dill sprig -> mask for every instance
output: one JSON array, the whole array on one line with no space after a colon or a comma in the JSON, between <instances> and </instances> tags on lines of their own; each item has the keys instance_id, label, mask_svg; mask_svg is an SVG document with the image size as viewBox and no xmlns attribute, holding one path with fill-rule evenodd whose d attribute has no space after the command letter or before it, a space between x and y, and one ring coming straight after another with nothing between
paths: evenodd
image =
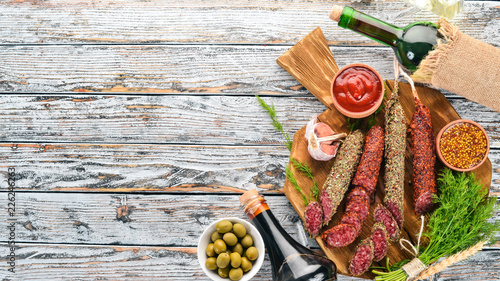
<instances>
[{"instance_id":1,"label":"dill sprig","mask_svg":"<svg viewBox=\"0 0 500 281\"><path fill-rule=\"evenodd\" d=\"M291 169L290 165L287 165L286 170L286 176L289 181L293 186L301 195L304 201L304 205L308 206L309 201L308 197L305 194L299 185Z\"/></svg>"},{"instance_id":2,"label":"dill sprig","mask_svg":"<svg viewBox=\"0 0 500 281\"><path fill-rule=\"evenodd\" d=\"M288 134L284 132L283 126L281 124L277 119L276 111L274 105L274 104L270 106L261 98L257 95L256 96L257 100L258 99L259 103L263 109L264 108L267 111L270 116L272 120L272 124L276 130L282 133L282 134L285 138L285 142L284 142L288 149L291 151L292 143L292 141Z\"/></svg>"},{"instance_id":3,"label":"dill sprig","mask_svg":"<svg viewBox=\"0 0 500 281\"><path fill-rule=\"evenodd\" d=\"M448 168L443 168L440 173L438 180L438 185L441 195L433 200L440 205L430 216L427 226L427 230L423 235L429 239L427 247L420 253L418 257L425 265L429 265L443 257L447 257L467 249L481 241L495 242L494 233L500 230L500 222L492 222L491 220L494 213L498 208L494 197L487 197L487 191L475 177L472 173L455 172ZM406 280L407 275L401 268L395 271L387 272L371 271L378 275L374 280L384 281L391 280L395 281Z\"/></svg>"},{"instance_id":4,"label":"dill sprig","mask_svg":"<svg viewBox=\"0 0 500 281\"><path fill-rule=\"evenodd\" d=\"M311 190L311 195L312 197L308 200L313 200L317 201L319 193L319 189L313 175L312 170L307 164L308 163L302 163L297 160L293 158L290 158L291 162L295 169L296 169L304 175L311 179L313 183L313 185L310 190Z\"/></svg>"}]
</instances>

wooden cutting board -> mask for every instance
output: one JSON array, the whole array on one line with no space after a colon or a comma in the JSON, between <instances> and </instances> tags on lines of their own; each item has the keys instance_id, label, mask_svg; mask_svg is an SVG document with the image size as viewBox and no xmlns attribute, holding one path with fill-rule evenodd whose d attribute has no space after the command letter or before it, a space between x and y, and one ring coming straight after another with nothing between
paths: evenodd
<instances>
[{"instance_id":1,"label":"wooden cutting board","mask_svg":"<svg viewBox=\"0 0 500 281\"><path fill-rule=\"evenodd\" d=\"M328 108L318 117L319 121L327 124L336 132L349 132L347 125L347 118L338 112L333 105L330 93L330 84L335 74L339 69L328 46L327 41L319 27L277 59L277 63L286 70L294 77ZM369 216L363 225L361 234L351 245L340 248L328 248L319 235L316 240L327 256L334 261L340 274L349 275L348 266L355 249L359 242L369 236L374 223L373 212L376 204L382 202L384 197L383 179L384 169L382 165L374 201L371 205ZM418 85L417 90L419 97L424 105L430 109L432 122L435 136L447 123L460 118L450 103L439 91ZM420 219L414 214L413 189L410 184L412 168L411 161L411 152L408 133L405 160L404 226L401 232L401 237L409 240L416 244L416 237L420 228ZM332 166L333 160L326 162L319 161L312 159L307 150L307 141L304 137L306 126L295 132L290 157L307 164L311 167L315 180L321 189ZM403 106L408 125L415 110L413 95L409 84L399 82L399 88L400 101ZM301 195L294 188L289 181L285 179L284 192L288 199L303 221L305 208ZM491 162L488 158L480 167L473 171L488 190L491 184L492 172ZM393 243L389 248L387 256L392 264L412 257L409 253L401 249L398 244ZM312 181L295 170L290 162L294 174L304 193L309 194ZM321 233L339 222L345 208L345 200L343 200L332 221L327 227L323 228ZM386 103L394 86L394 81L386 81L387 90ZM376 125L384 125L384 110L376 118ZM375 277L370 271L359 277L370 279ZM436 170L438 171L444 166L437 160ZM385 259L372 265L385 265ZM353 57L352 63L356 63Z\"/></svg>"}]
</instances>

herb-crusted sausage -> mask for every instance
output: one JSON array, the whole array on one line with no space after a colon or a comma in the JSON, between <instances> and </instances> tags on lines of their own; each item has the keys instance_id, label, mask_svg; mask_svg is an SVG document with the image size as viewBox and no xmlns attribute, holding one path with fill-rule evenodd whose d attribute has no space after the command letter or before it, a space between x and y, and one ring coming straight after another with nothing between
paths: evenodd
<instances>
[{"instance_id":1,"label":"herb-crusted sausage","mask_svg":"<svg viewBox=\"0 0 500 281\"><path fill-rule=\"evenodd\" d=\"M386 107L385 126L386 130L385 139L385 190L386 194L384 198L384 204L398 223L399 227L402 227L403 223L404 184L404 177L405 173L404 169L406 144L406 131L407 131L405 115L397 94L393 94Z\"/></svg>"},{"instance_id":2,"label":"herb-crusted sausage","mask_svg":"<svg viewBox=\"0 0 500 281\"><path fill-rule=\"evenodd\" d=\"M305 228L313 238L317 236L318 235L322 225L323 219L323 212L319 203L315 201L311 201L306 207L305 214L304 213L305 219L305 223L304 221Z\"/></svg>"},{"instance_id":3,"label":"herb-crusted sausage","mask_svg":"<svg viewBox=\"0 0 500 281\"><path fill-rule=\"evenodd\" d=\"M364 141L364 134L359 130L357 130L347 136L337 153L337 157L334 161L331 171L323 186L320 196L320 201L323 211L323 223L327 225L335 213L346 192L353 177L361 157Z\"/></svg>"},{"instance_id":4,"label":"herb-crusted sausage","mask_svg":"<svg viewBox=\"0 0 500 281\"><path fill-rule=\"evenodd\" d=\"M374 248L373 243L370 238L366 238L357 247L352 258L349 266L349 270L354 276L358 276L362 274L367 271L372 262L373 258Z\"/></svg>"}]
</instances>

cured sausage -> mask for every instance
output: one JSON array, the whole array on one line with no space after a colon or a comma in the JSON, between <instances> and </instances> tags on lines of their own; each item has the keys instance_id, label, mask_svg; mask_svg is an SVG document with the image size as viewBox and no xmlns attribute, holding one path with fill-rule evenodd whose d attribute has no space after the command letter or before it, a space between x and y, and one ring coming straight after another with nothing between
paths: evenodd
<instances>
[{"instance_id":1,"label":"cured sausage","mask_svg":"<svg viewBox=\"0 0 500 281\"><path fill-rule=\"evenodd\" d=\"M431 121L430 110L415 96L415 102L416 108L411 121L410 126L411 140L413 155L413 175L414 195L415 211L418 216L423 215L432 209L433 205L433 197L437 192L435 178L435 171L434 167L436 162L434 134Z\"/></svg>"},{"instance_id":2,"label":"cured sausage","mask_svg":"<svg viewBox=\"0 0 500 281\"><path fill-rule=\"evenodd\" d=\"M367 218L369 211L369 198L365 190L360 187L355 187L350 192L347 198L347 204L345 212L341 219L340 224L324 232L322 237L329 247L341 247L349 245L357 238L361 231L362 224Z\"/></svg>"},{"instance_id":3,"label":"cured sausage","mask_svg":"<svg viewBox=\"0 0 500 281\"><path fill-rule=\"evenodd\" d=\"M404 192L404 176L405 174L404 167L406 144L406 131L407 131L405 115L401 104L398 95L393 93L392 97L387 103L385 119L385 127L386 131L385 138L385 171L384 175L385 183L385 192L384 203L387 208L395 219L400 228L403 226L403 214Z\"/></svg>"},{"instance_id":4,"label":"cured sausage","mask_svg":"<svg viewBox=\"0 0 500 281\"><path fill-rule=\"evenodd\" d=\"M347 136L337 153L337 156L334 161L331 171L324 184L320 196L320 201L323 211L323 224L327 225L335 213L346 192L353 177L361 157L364 141L364 134L359 130L357 130Z\"/></svg>"},{"instance_id":5,"label":"cured sausage","mask_svg":"<svg viewBox=\"0 0 500 281\"><path fill-rule=\"evenodd\" d=\"M388 247L388 235L384 225L379 222L374 224L370 238L373 243L374 249L374 255L373 260L375 261L379 261L386 255Z\"/></svg>"},{"instance_id":6,"label":"cured sausage","mask_svg":"<svg viewBox=\"0 0 500 281\"><path fill-rule=\"evenodd\" d=\"M304 216L305 218L305 228L313 238L317 236L318 235L322 225L323 219L323 212L318 202L314 201L310 201L306 208Z\"/></svg>"},{"instance_id":7,"label":"cured sausage","mask_svg":"<svg viewBox=\"0 0 500 281\"><path fill-rule=\"evenodd\" d=\"M362 274L367 271L372 262L373 258L374 248L373 243L370 238L366 238L357 247L352 258L349 266L349 270L353 276L358 276Z\"/></svg>"},{"instance_id":8,"label":"cured sausage","mask_svg":"<svg viewBox=\"0 0 500 281\"><path fill-rule=\"evenodd\" d=\"M364 188L370 196L374 192L377 183L383 156L384 146L384 130L379 126L373 126L368 132L366 138L362 156L352 183L353 186L358 186Z\"/></svg>"},{"instance_id":9,"label":"cured sausage","mask_svg":"<svg viewBox=\"0 0 500 281\"><path fill-rule=\"evenodd\" d=\"M395 241L399 240L400 234L400 229L396 221L393 217L391 213L385 207L381 205L380 205L375 209L374 214L375 222L379 222L383 224L384 225L389 237L389 240L394 241Z\"/></svg>"},{"instance_id":10,"label":"cured sausage","mask_svg":"<svg viewBox=\"0 0 500 281\"><path fill-rule=\"evenodd\" d=\"M355 226L348 224L339 224L332 228L327 230L322 234L322 238L328 246L336 248L342 247L350 244L354 241L357 236L356 234L356 230Z\"/></svg>"}]
</instances>

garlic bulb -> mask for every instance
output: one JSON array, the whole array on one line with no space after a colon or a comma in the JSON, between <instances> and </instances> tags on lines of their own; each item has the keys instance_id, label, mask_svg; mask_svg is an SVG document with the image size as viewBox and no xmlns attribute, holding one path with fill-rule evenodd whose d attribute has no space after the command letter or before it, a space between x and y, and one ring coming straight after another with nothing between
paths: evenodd
<instances>
[{"instance_id":1,"label":"garlic bulb","mask_svg":"<svg viewBox=\"0 0 500 281\"><path fill-rule=\"evenodd\" d=\"M317 122L317 115L313 115L311 119L307 125L306 130L305 137L308 141L308 149L309 153L315 160L324 161L328 161L332 159L336 155L338 148L340 144L340 140L346 137L345 133L336 134L326 123Z\"/></svg>"}]
</instances>

